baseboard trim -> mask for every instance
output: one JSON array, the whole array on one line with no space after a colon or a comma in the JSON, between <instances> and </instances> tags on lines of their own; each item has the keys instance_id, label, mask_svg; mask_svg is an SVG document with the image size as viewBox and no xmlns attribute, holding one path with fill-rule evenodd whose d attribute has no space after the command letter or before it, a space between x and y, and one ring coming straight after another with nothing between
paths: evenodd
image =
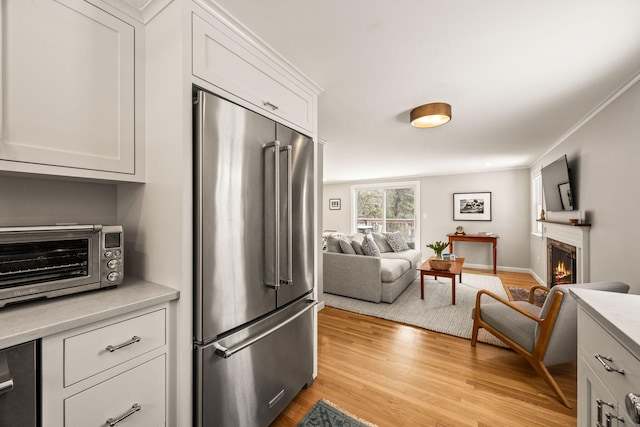
<instances>
[{"instance_id":1,"label":"baseboard trim","mask_svg":"<svg viewBox=\"0 0 640 427\"><path fill-rule=\"evenodd\" d=\"M528 273L533 274L532 270L528 268L509 267L505 266L497 266L495 270L513 272ZM487 269L492 270L494 265L471 264L465 262L463 266L464 267L482 269Z\"/></svg>"}]
</instances>

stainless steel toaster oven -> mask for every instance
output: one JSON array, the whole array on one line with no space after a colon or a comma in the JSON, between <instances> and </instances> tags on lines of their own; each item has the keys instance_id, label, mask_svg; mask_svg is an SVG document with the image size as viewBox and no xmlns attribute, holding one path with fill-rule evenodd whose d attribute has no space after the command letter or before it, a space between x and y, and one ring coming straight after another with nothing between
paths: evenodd
<instances>
[{"instance_id":1,"label":"stainless steel toaster oven","mask_svg":"<svg viewBox=\"0 0 640 427\"><path fill-rule=\"evenodd\" d=\"M60 225L54 226L20 227L0 227L0 307L13 303L36 299L47 298L101 288L112 287L122 283L124 276L124 243L122 226L84 225Z\"/></svg>"}]
</instances>

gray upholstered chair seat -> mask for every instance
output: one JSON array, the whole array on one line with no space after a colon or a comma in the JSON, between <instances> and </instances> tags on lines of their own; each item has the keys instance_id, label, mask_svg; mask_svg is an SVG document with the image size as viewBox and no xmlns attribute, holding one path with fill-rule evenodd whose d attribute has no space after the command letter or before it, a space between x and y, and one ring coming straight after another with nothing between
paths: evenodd
<instances>
[{"instance_id":1,"label":"gray upholstered chair seat","mask_svg":"<svg viewBox=\"0 0 640 427\"><path fill-rule=\"evenodd\" d=\"M505 305L496 303L494 304L487 304L482 307L482 319L498 331L508 336L527 350L532 352L535 345L535 329L538 323ZM517 306L536 316L539 316L541 308L523 301L511 302Z\"/></svg>"}]
</instances>

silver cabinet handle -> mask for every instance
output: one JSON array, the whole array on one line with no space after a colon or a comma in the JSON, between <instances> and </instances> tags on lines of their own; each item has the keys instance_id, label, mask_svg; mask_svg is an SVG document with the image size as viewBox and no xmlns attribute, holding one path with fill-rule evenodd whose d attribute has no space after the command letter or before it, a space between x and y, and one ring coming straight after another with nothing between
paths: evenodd
<instances>
[{"instance_id":1,"label":"silver cabinet handle","mask_svg":"<svg viewBox=\"0 0 640 427\"><path fill-rule=\"evenodd\" d=\"M628 393L625 397L625 402L627 411L632 418L634 423L640 423L640 395L633 393Z\"/></svg>"},{"instance_id":2,"label":"silver cabinet handle","mask_svg":"<svg viewBox=\"0 0 640 427\"><path fill-rule=\"evenodd\" d=\"M600 399L596 399L597 407L597 426L600 427L604 427L602 423L603 419L602 414L603 416L602 410L604 405L608 406L613 409L615 404L606 402Z\"/></svg>"},{"instance_id":3,"label":"silver cabinet handle","mask_svg":"<svg viewBox=\"0 0 640 427\"><path fill-rule=\"evenodd\" d=\"M262 104L263 102L263 106L268 107L272 109L272 111L274 111L278 110L279 107L276 105L275 105L268 101L264 101L263 99Z\"/></svg>"},{"instance_id":4,"label":"silver cabinet handle","mask_svg":"<svg viewBox=\"0 0 640 427\"><path fill-rule=\"evenodd\" d=\"M141 410L142 409L140 405L138 403L134 403L130 409L124 414L116 418L110 418L106 420L106 422L109 427L113 427L128 417Z\"/></svg>"},{"instance_id":5,"label":"silver cabinet handle","mask_svg":"<svg viewBox=\"0 0 640 427\"><path fill-rule=\"evenodd\" d=\"M612 420L614 419L621 422L622 424L625 421L623 417L617 416L611 413L607 412L605 415L607 419L606 423L606 427L612 427Z\"/></svg>"},{"instance_id":6,"label":"silver cabinet handle","mask_svg":"<svg viewBox=\"0 0 640 427\"><path fill-rule=\"evenodd\" d=\"M117 350L130 345L141 341L141 338L137 336L133 336L129 341L113 346L115 345L107 345L106 350L110 352L114 352Z\"/></svg>"},{"instance_id":7,"label":"silver cabinet handle","mask_svg":"<svg viewBox=\"0 0 640 427\"><path fill-rule=\"evenodd\" d=\"M625 374L624 369L616 369L611 366L606 362L611 362L613 361L611 357L603 356L599 354L595 354L595 358L599 361L608 372L616 372L623 375Z\"/></svg>"}]
</instances>

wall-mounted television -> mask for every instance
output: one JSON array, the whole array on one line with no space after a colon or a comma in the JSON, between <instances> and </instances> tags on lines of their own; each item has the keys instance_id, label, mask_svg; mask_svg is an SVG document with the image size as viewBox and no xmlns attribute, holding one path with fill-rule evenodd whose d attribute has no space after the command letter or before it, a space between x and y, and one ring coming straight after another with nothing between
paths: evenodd
<instances>
[{"instance_id":1,"label":"wall-mounted television","mask_svg":"<svg viewBox=\"0 0 640 427\"><path fill-rule=\"evenodd\" d=\"M545 209L548 211L571 211L575 209L575 205L568 164L566 154L555 161L546 166L541 169L541 177L545 202Z\"/></svg>"}]
</instances>

